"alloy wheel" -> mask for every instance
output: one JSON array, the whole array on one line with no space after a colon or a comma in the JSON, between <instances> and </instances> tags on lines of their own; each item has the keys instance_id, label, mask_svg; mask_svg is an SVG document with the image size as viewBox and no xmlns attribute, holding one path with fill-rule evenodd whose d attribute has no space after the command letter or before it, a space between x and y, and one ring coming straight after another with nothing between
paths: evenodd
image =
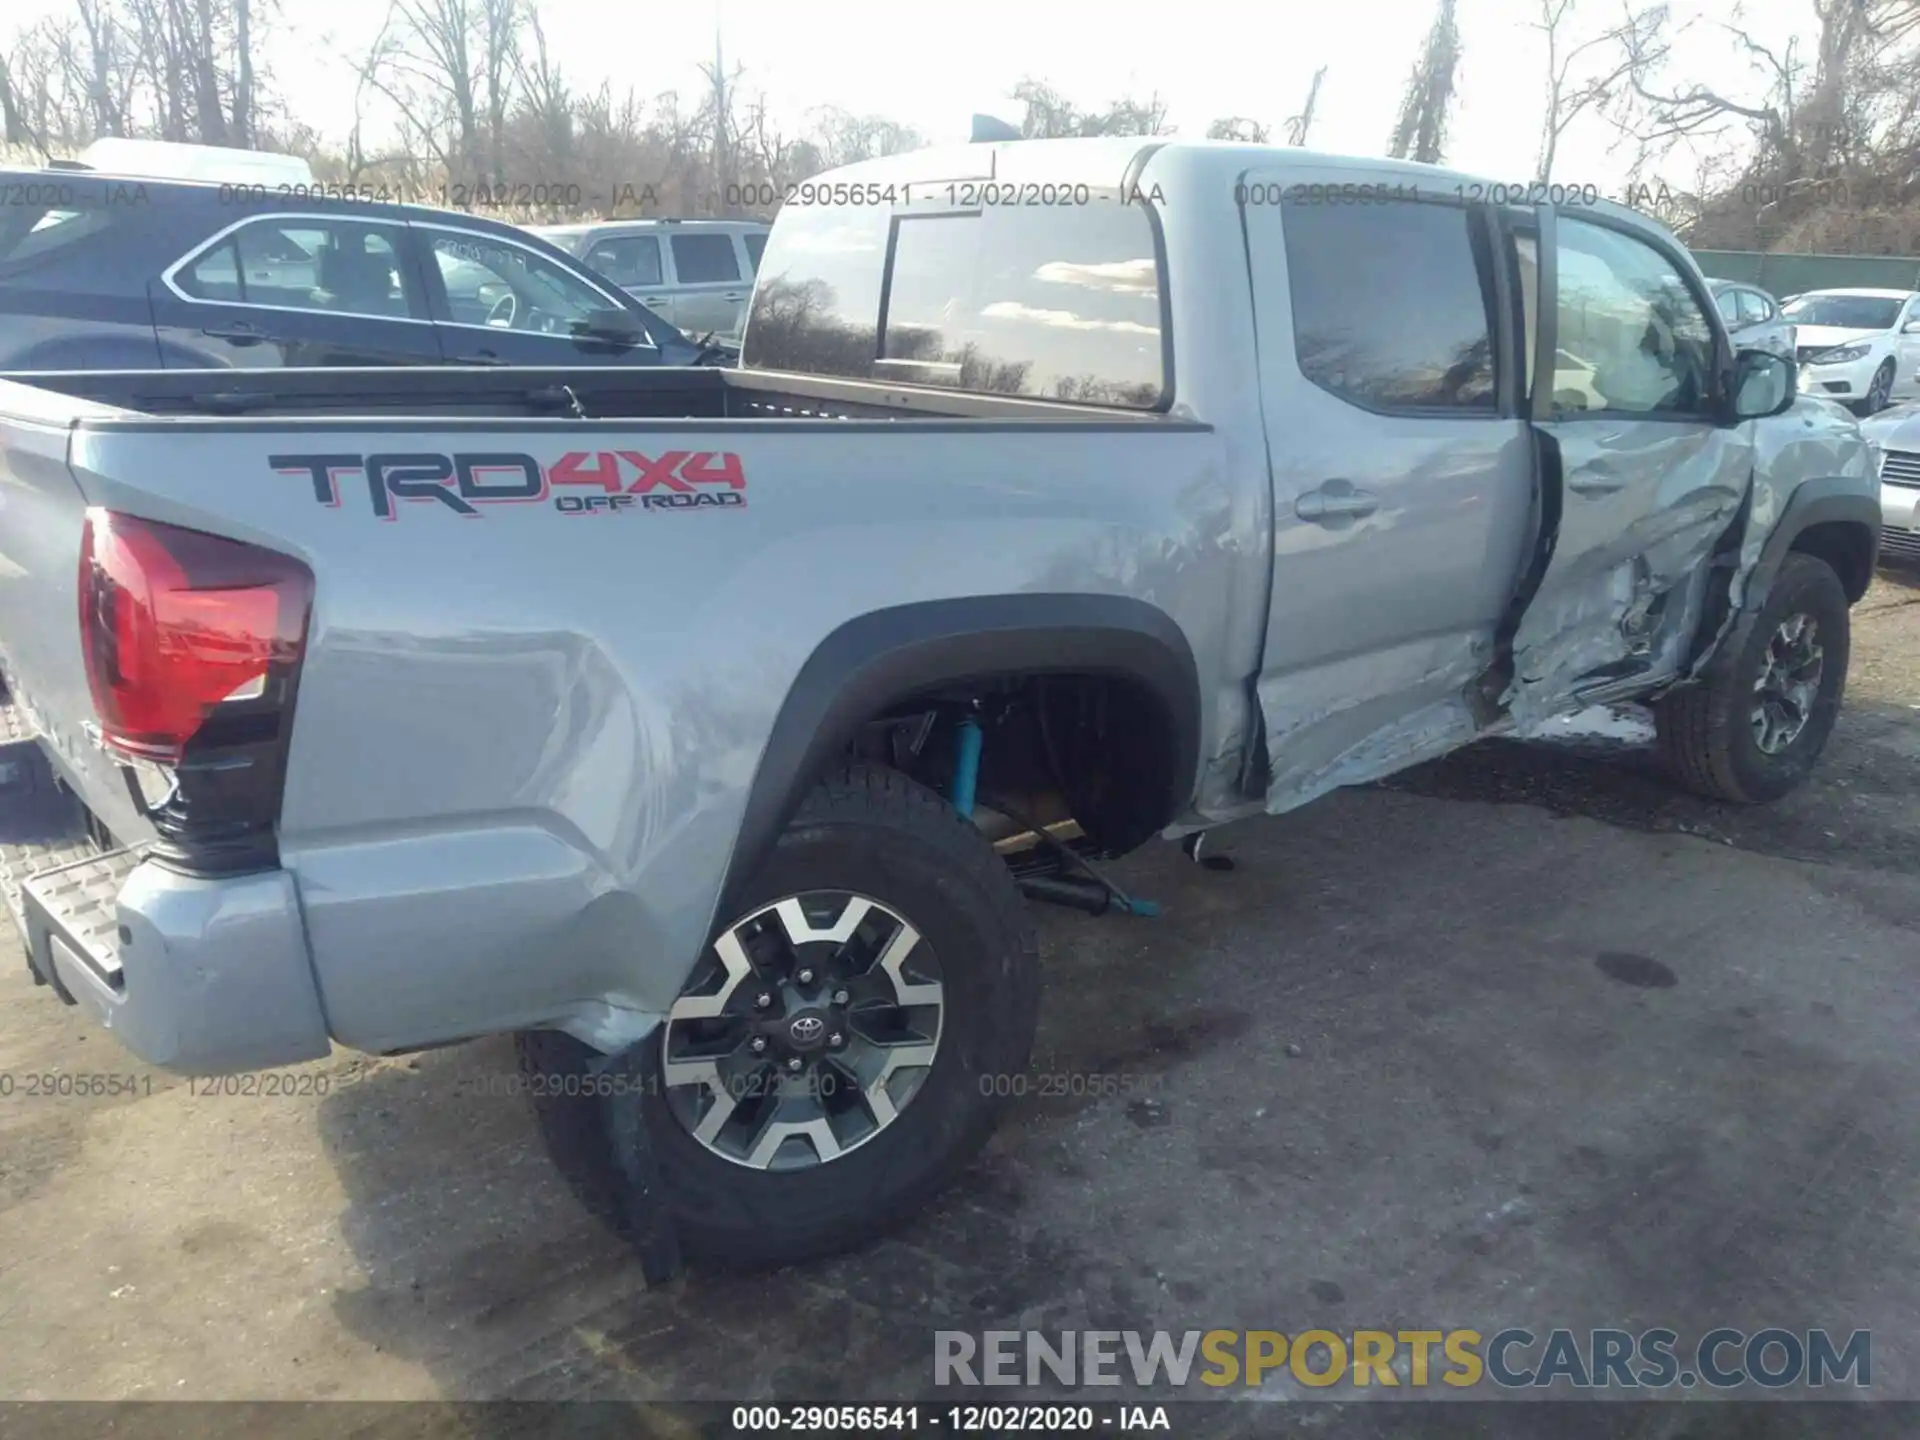
<instances>
[{"instance_id":1,"label":"alloy wheel","mask_svg":"<svg viewBox=\"0 0 1920 1440\"><path fill-rule=\"evenodd\" d=\"M663 1092L668 1108L697 1142L728 1161L758 1169L802 1169L831 1162L879 1135L907 1108L931 1072L941 1039L946 1001L937 955L908 919L877 900L849 892L812 890L762 906L723 931L667 1017L661 1047Z\"/></svg>"},{"instance_id":2,"label":"alloy wheel","mask_svg":"<svg viewBox=\"0 0 1920 1440\"><path fill-rule=\"evenodd\" d=\"M1819 642L1818 624L1812 616L1799 612L1782 621L1769 642L1754 686L1755 702L1751 716L1756 743L1763 753L1777 756L1793 744L1810 721L1824 671L1824 651Z\"/></svg>"}]
</instances>

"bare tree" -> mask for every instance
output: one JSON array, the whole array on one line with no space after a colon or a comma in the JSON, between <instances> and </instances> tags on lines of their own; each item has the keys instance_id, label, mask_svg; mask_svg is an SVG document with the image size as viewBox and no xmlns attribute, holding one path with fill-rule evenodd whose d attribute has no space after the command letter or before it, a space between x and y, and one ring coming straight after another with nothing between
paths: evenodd
<instances>
[{"instance_id":1,"label":"bare tree","mask_svg":"<svg viewBox=\"0 0 1920 1440\"><path fill-rule=\"evenodd\" d=\"M1391 157L1438 164L1444 157L1446 130L1456 92L1456 80L1461 51L1455 14L1456 0L1440 0L1438 12L1411 74L1389 147Z\"/></svg>"},{"instance_id":2,"label":"bare tree","mask_svg":"<svg viewBox=\"0 0 1920 1440\"><path fill-rule=\"evenodd\" d=\"M1573 32L1578 20L1579 0L1537 0L1540 18L1534 26L1544 33L1547 55L1547 97L1535 178L1550 182L1561 136L1583 113L1610 103L1635 65L1626 42L1631 32L1631 19L1580 39ZM1605 57L1607 67L1596 71L1591 67L1595 56Z\"/></svg>"},{"instance_id":3,"label":"bare tree","mask_svg":"<svg viewBox=\"0 0 1920 1440\"><path fill-rule=\"evenodd\" d=\"M1270 132L1266 125L1248 118L1235 116L1217 119L1209 124L1206 133L1207 139L1233 141L1242 143L1265 144L1269 142Z\"/></svg>"},{"instance_id":4,"label":"bare tree","mask_svg":"<svg viewBox=\"0 0 1920 1440\"><path fill-rule=\"evenodd\" d=\"M1023 138L1060 138L1109 135L1154 135L1167 133L1165 104L1157 94L1144 100L1134 97L1123 97L1102 110L1089 110L1061 96L1052 86L1030 78L1015 86L1012 97L1025 107L1020 129Z\"/></svg>"},{"instance_id":5,"label":"bare tree","mask_svg":"<svg viewBox=\"0 0 1920 1440\"><path fill-rule=\"evenodd\" d=\"M16 83L8 55L0 54L0 140L10 146L21 146L30 142L21 100L16 92Z\"/></svg>"},{"instance_id":6,"label":"bare tree","mask_svg":"<svg viewBox=\"0 0 1920 1440\"><path fill-rule=\"evenodd\" d=\"M1297 148L1305 147L1311 130L1321 86L1328 69L1324 64L1314 73L1302 111L1287 120L1287 145Z\"/></svg>"}]
</instances>

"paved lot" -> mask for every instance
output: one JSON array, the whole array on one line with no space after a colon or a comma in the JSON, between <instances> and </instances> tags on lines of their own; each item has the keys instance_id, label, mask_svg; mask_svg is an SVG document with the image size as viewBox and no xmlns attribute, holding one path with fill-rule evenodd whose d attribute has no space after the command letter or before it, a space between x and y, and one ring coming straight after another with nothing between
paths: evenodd
<instances>
[{"instance_id":1,"label":"paved lot","mask_svg":"<svg viewBox=\"0 0 1920 1440\"><path fill-rule=\"evenodd\" d=\"M137 1066L8 963L0 973L0 1189L0 1398L877 1397L931 1392L932 1329L1620 1326L1873 1328L1875 1392L1920 1398L1920 1061L1920 581L1887 577L1859 610L1850 704L1816 784L1771 811L1733 813L1672 794L1637 765L1493 744L1376 789L1220 835L1234 871L1206 872L1160 845L1122 867L1129 886L1164 902L1155 922L1043 915L1049 964L1039 1071L1129 1075L1149 1098L1029 1098L963 1185L907 1232L852 1258L760 1279L684 1279L656 1294L547 1168L522 1101L486 1091L513 1063L506 1043L482 1043L399 1061L332 1060L325 1097L206 1095ZM28 1098L28 1077L55 1069L136 1076L134 1096ZM1305 1397L1289 1378L1270 1378L1264 1399Z\"/></svg>"}]
</instances>

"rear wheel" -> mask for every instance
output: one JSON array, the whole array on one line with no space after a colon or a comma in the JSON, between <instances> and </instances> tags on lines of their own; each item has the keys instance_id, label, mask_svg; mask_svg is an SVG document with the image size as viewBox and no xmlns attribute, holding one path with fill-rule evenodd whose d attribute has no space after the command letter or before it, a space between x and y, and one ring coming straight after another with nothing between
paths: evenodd
<instances>
[{"instance_id":1,"label":"rear wheel","mask_svg":"<svg viewBox=\"0 0 1920 1440\"><path fill-rule=\"evenodd\" d=\"M1038 999L1037 943L1031 920L1002 862L978 830L933 793L890 770L852 764L820 786L802 808L723 925L636 1065L643 1083L599 1099L549 1102L540 1119L551 1150L601 1214L624 1183L610 1148L624 1121L644 1123L683 1251L693 1260L717 1267L754 1267L802 1260L859 1245L911 1215L980 1149L1005 1104L994 1078L1023 1072L1029 1059ZM587 1053L543 1035L522 1039L523 1065L535 1048L549 1064ZM577 1117L590 1105L603 1123L582 1125Z\"/></svg>"},{"instance_id":2,"label":"rear wheel","mask_svg":"<svg viewBox=\"0 0 1920 1440\"><path fill-rule=\"evenodd\" d=\"M1708 798L1758 804L1780 798L1805 780L1822 752L1836 720L1843 693L1850 649L1850 615L1846 593L1832 567L1812 555L1789 553L1763 608L1735 631L1699 683L1667 696L1656 709L1661 745L1670 770L1684 787Z\"/></svg>"}]
</instances>

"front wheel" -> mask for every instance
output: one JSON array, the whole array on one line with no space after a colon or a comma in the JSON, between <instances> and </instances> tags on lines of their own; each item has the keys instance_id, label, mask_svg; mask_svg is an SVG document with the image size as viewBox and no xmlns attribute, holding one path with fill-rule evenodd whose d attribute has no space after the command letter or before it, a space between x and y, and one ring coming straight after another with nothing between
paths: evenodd
<instances>
[{"instance_id":1,"label":"front wheel","mask_svg":"<svg viewBox=\"0 0 1920 1440\"><path fill-rule=\"evenodd\" d=\"M1872 416L1887 408L1890 402L1891 391L1894 380L1894 362L1890 357L1877 370L1870 383L1869 389L1861 408L1863 416Z\"/></svg>"},{"instance_id":2,"label":"front wheel","mask_svg":"<svg viewBox=\"0 0 1920 1440\"><path fill-rule=\"evenodd\" d=\"M1656 708L1660 741L1669 769L1684 787L1705 797L1741 803L1763 803L1782 797L1807 779L1831 734L1843 695L1850 650L1850 604L1838 577L1827 563L1806 553L1789 553L1760 612L1740 624L1699 682L1665 697Z\"/></svg>"},{"instance_id":3,"label":"front wheel","mask_svg":"<svg viewBox=\"0 0 1920 1440\"><path fill-rule=\"evenodd\" d=\"M624 1127L644 1123L682 1250L692 1261L719 1268L753 1268L805 1260L863 1244L916 1212L987 1140L1030 1054L1039 1003L1037 941L1032 921L1001 860L978 830L937 796L894 771L852 764L821 785L803 806L704 953L676 1004L627 1072L635 1083L590 1101L603 1123L584 1127L604 1151L593 1168L617 1190L625 1173L612 1149ZM540 1115L549 1148L562 1160L556 1128L565 1106Z\"/></svg>"}]
</instances>

